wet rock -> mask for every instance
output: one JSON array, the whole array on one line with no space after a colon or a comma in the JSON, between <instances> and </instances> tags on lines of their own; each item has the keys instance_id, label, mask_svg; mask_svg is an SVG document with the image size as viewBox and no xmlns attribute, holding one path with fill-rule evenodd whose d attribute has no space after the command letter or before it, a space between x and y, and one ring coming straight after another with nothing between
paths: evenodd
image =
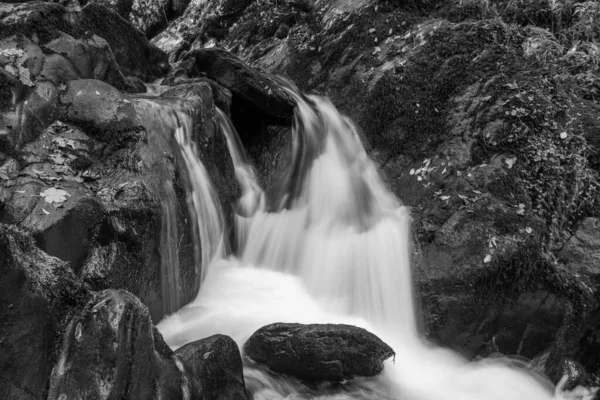
<instances>
[{"instance_id":1,"label":"wet rock","mask_svg":"<svg viewBox=\"0 0 600 400\"><path fill-rule=\"evenodd\" d=\"M234 174L233 165L230 158L226 140L220 129L216 116L215 105L227 111L231 100L231 93L213 81L201 81L187 84L183 84L175 86L163 93L161 97L165 98L200 99L195 105L198 110L198 125L195 129L195 137L203 162L218 193L221 206L224 211L228 226L233 226L233 206L239 195L239 188L236 180L230 179Z\"/></svg>"},{"instance_id":2,"label":"wet rock","mask_svg":"<svg viewBox=\"0 0 600 400\"><path fill-rule=\"evenodd\" d=\"M14 226L0 224L0 272L2 276L0 283L0 378L0 397L7 399L16 399L43 398L46 394L48 378L55 362L54 353L57 343L56 334L63 329L63 321L67 316L71 308L83 305L90 296L76 280L67 263L44 253L35 244L34 240L25 231Z\"/></svg>"},{"instance_id":3,"label":"wet rock","mask_svg":"<svg viewBox=\"0 0 600 400\"><path fill-rule=\"evenodd\" d=\"M128 292L115 290L108 290L93 294L89 302L70 319L58 353L58 359L49 379L48 398L55 400L80 396L92 399L110 397L127 399L148 398L179 399L183 398L183 389L181 372L171 358L171 352L153 328L148 310L139 300Z\"/></svg>"},{"instance_id":4,"label":"wet rock","mask_svg":"<svg viewBox=\"0 0 600 400\"><path fill-rule=\"evenodd\" d=\"M280 323L275 323L261 328L253 334L243 347L246 355L259 364L263 364L273 371L307 380L317 380L340 381L358 376L373 376L383 372L383 361L395 355L394 351L376 336L364 329L349 325L317 324L308 325Z\"/></svg>"},{"instance_id":5,"label":"wet rock","mask_svg":"<svg viewBox=\"0 0 600 400\"><path fill-rule=\"evenodd\" d=\"M117 132L122 130L131 129L139 125L132 101L108 84L98 80L81 79L70 82L61 98L62 107L65 120L85 127L89 127L95 130Z\"/></svg>"},{"instance_id":6,"label":"wet rock","mask_svg":"<svg viewBox=\"0 0 600 400\"><path fill-rule=\"evenodd\" d=\"M253 108L268 118L275 121L290 121L293 115L295 105L293 101L277 83L267 75L251 68L227 51L220 49L203 49L189 52L182 64L189 77L204 75L230 90L233 94L232 113L235 113L235 108Z\"/></svg>"},{"instance_id":7,"label":"wet rock","mask_svg":"<svg viewBox=\"0 0 600 400\"><path fill-rule=\"evenodd\" d=\"M191 377L191 399L220 399L243 400L248 399L245 390L241 356L237 345L234 340L227 336L221 335L216 335L189 343L175 351L174 358L180 360L186 366L186 373Z\"/></svg>"}]
</instances>

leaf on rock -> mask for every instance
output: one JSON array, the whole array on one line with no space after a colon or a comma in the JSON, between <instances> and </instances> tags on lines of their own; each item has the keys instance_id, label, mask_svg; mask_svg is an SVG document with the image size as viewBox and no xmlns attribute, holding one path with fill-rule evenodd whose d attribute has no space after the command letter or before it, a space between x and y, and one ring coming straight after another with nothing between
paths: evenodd
<instances>
[{"instance_id":1,"label":"leaf on rock","mask_svg":"<svg viewBox=\"0 0 600 400\"><path fill-rule=\"evenodd\" d=\"M51 214L50 213L50 212L43 208L42 209L43 213L47 215Z\"/></svg>"},{"instance_id":2,"label":"leaf on rock","mask_svg":"<svg viewBox=\"0 0 600 400\"><path fill-rule=\"evenodd\" d=\"M49 157L55 164L59 164L60 165L64 164L67 160L63 155L59 153L56 153L49 156Z\"/></svg>"},{"instance_id":3,"label":"leaf on rock","mask_svg":"<svg viewBox=\"0 0 600 400\"><path fill-rule=\"evenodd\" d=\"M23 50L15 48L10 48L8 49L4 49L0 50L0 55L4 56L5 57L12 57L14 56L19 57L23 56L24 53Z\"/></svg>"},{"instance_id":4,"label":"leaf on rock","mask_svg":"<svg viewBox=\"0 0 600 400\"><path fill-rule=\"evenodd\" d=\"M44 197L45 201L52 204L62 203L66 201L69 194L65 190L53 188L50 188L40 193L40 196Z\"/></svg>"}]
</instances>

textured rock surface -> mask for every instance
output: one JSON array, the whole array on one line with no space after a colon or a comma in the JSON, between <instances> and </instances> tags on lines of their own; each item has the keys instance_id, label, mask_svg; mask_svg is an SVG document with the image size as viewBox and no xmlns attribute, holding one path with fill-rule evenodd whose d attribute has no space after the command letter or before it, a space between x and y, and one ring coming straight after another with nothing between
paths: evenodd
<instances>
[{"instance_id":1,"label":"textured rock surface","mask_svg":"<svg viewBox=\"0 0 600 400\"><path fill-rule=\"evenodd\" d=\"M348 325L320 324L305 325L299 324L275 323L261 328L253 334L244 346L244 353L257 363L265 365L272 371L308 380L340 381L358 376L375 376L383 371L383 361L395 355L394 351L376 336L361 328Z\"/></svg>"},{"instance_id":2,"label":"textured rock surface","mask_svg":"<svg viewBox=\"0 0 600 400\"><path fill-rule=\"evenodd\" d=\"M84 305L90 296L76 280L67 263L42 252L26 232L13 226L0 224L0 297L0 397L7 399L38 399L44 397L47 387L47 380L55 361L56 333L61 331L71 308Z\"/></svg>"},{"instance_id":3,"label":"textured rock surface","mask_svg":"<svg viewBox=\"0 0 600 400\"><path fill-rule=\"evenodd\" d=\"M191 378L191 392L197 394L190 399L223 400L244 400L248 398L245 390L241 355L238 347L234 340L227 336L221 335L213 335L213 336L189 343L175 351L174 357L180 360L187 367L187 372Z\"/></svg>"},{"instance_id":4,"label":"textured rock surface","mask_svg":"<svg viewBox=\"0 0 600 400\"><path fill-rule=\"evenodd\" d=\"M92 399L111 397L126 399L147 398L179 399L183 397L182 375L175 363L171 358L171 352L153 328L147 308L134 296L124 291L108 290L94 294L88 303L71 318L64 335L57 362L52 371L49 383L48 398L57 400L63 398L80 397Z\"/></svg>"}]
</instances>

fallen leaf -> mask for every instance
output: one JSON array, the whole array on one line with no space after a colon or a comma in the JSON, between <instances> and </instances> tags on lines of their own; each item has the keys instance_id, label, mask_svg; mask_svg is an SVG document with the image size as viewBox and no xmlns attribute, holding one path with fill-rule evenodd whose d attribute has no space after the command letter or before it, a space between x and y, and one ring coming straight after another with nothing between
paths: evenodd
<instances>
[{"instance_id":1,"label":"fallen leaf","mask_svg":"<svg viewBox=\"0 0 600 400\"><path fill-rule=\"evenodd\" d=\"M451 196L445 195L447 196L440 196L439 198L442 200L446 200L450 199Z\"/></svg>"},{"instance_id":2,"label":"fallen leaf","mask_svg":"<svg viewBox=\"0 0 600 400\"><path fill-rule=\"evenodd\" d=\"M60 189L52 188L50 188L40 193L40 196L44 197L45 201L52 204L65 202L67 200L67 196L69 196L69 193L64 190Z\"/></svg>"},{"instance_id":3,"label":"fallen leaf","mask_svg":"<svg viewBox=\"0 0 600 400\"><path fill-rule=\"evenodd\" d=\"M50 214L51 213L43 208L42 209L43 213L47 215L48 215Z\"/></svg>"},{"instance_id":4,"label":"fallen leaf","mask_svg":"<svg viewBox=\"0 0 600 400\"><path fill-rule=\"evenodd\" d=\"M15 56L20 57L24 54L23 50L15 48L10 48L8 49L4 49L0 50L0 55L7 57L11 57Z\"/></svg>"}]
</instances>

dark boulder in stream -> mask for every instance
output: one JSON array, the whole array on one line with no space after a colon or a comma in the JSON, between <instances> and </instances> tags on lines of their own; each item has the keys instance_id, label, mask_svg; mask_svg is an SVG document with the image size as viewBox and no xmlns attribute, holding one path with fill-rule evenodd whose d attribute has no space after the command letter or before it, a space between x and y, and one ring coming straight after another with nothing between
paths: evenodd
<instances>
[{"instance_id":1,"label":"dark boulder in stream","mask_svg":"<svg viewBox=\"0 0 600 400\"><path fill-rule=\"evenodd\" d=\"M373 376L383 372L383 361L395 355L393 349L373 334L361 328L349 325L335 324L312 324L308 325L287 323L276 323L262 327L251 336L244 346L244 353L257 363L265 365L272 371L311 381L341 381L358 376Z\"/></svg>"},{"instance_id":2,"label":"dark boulder in stream","mask_svg":"<svg viewBox=\"0 0 600 400\"><path fill-rule=\"evenodd\" d=\"M192 400L198 399L211 400L247 400L245 389L241 355L238 347L234 340L227 336L218 334L189 343L176 350L174 354L175 358L181 360L188 369L191 382L192 393L198 393L203 397L191 397Z\"/></svg>"}]
</instances>

